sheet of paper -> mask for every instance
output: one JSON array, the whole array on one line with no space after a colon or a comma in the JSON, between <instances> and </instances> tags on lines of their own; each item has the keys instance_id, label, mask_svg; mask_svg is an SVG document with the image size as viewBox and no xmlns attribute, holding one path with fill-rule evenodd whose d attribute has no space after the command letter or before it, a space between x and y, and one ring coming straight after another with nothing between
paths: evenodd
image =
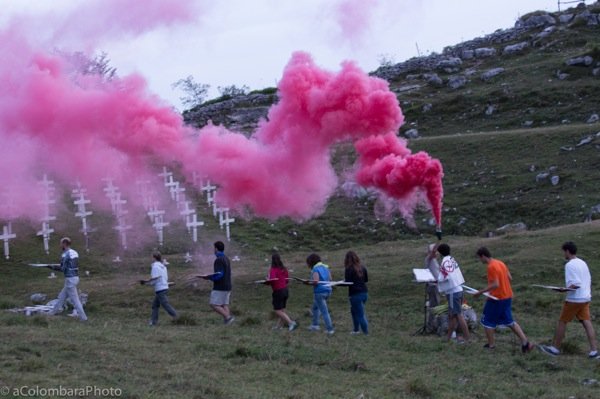
<instances>
[{"instance_id":1,"label":"sheet of paper","mask_svg":"<svg viewBox=\"0 0 600 399\"><path fill-rule=\"evenodd\" d=\"M349 282L342 280L338 281L320 282L318 283L321 284L328 286L346 286L353 285L353 282Z\"/></svg>"},{"instance_id":2,"label":"sheet of paper","mask_svg":"<svg viewBox=\"0 0 600 399\"><path fill-rule=\"evenodd\" d=\"M275 278L271 279L265 279L253 281L252 283L257 284L264 284L268 282L277 281L280 279L278 278Z\"/></svg>"},{"instance_id":3,"label":"sheet of paper","mask_svg":"<svg viewBox=\"0 0 600 399\"><path fill-rule=\"evenodd\" d=\"M531 286L542 288L549 289L557 291L575 291L577 290L573 288L559 287L555 286L543 285L534 284Z\"/></svg>"},{"instance_id":4,"label":"sheet of paper","mask_svg":"<svg viewBox=\"0 0 600 399\"><path fill-rule=\"evenodd\" d=\"M465 290L466 292L470 294L474 294L478 292L479 291L471 287L467 286L463 284L462 286ZM498 298L486 292L482 294L482 295L494 300L498 300Z\"/></svg>"},{"instance_id":5,"label":"sheet of paper","mask_svg":"<svg viewBox=\"0 0 600 399\"><path fill-rule=\"evenodd\" d=\"M416 268L412 269L416 282L435 282L436 280L435 278L429 269L419 269Z\"/></svg>"}]
</instances>

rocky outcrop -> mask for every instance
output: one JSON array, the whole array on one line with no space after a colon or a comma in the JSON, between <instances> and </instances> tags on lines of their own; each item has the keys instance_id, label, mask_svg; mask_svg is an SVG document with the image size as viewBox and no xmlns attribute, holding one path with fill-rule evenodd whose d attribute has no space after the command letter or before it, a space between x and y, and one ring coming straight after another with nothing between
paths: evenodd
<instances>
[{"instance_id":1,"label":"rocky outcrop","mask_svg":"<svg viewBox=\"0 0 600 399\"><path fill-rule=\"evenodd\" d=\"M189 124L196 127L203 127L210 121L215 124L222 125L232 130L244 132L250 132L254 130L259 120L267 117L268 109L276 100L276 94L267 94L255 93L246 95L238 96L222 101L198 106L190 110L183 113L184 121Z\"/></svg>"}]
</instances>

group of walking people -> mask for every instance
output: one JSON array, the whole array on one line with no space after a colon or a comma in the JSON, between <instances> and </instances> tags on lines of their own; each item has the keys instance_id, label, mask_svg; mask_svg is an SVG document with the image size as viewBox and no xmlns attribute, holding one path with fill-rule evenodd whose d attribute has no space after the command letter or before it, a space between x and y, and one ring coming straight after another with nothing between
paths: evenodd
<instances>
[{"instance_id":1,"label":"group of walking people","mask_svg":"<svg viewBox=\"0 0 600 399\"><path fill-rule=\"evenodd\" d=\"M588 266L585 261L577 257L577 246L569 240L561 246L565 259L565 286L555 290L567 292L553 340L551 345L538 345L539 349L552 356L559 356L561 344L565 337L567 324L576 319L581 323L587 336L590 348L588 355L591 359L599 356L597 342L590 314L591 288L591 277ZM490 350L495 349L495 330L499 327L509 327L520 340L523 354L530 352L534 347L512 315L512 275L504 262L494 258L487 247L481 247L475 252L478 259L487 266L487 287L472 293L476 296L487 295L487 299L480 321L484 328L487 341L483 348ZM457 343L469 342L470 337L469 330L463 314L463 287L465 280L458 263L452 255L450 245L440 242L429 245L426 263L437 283L428 287L431 307L437 303L437 294L432 288L445 295L448 303L448 341L460 330L462 334L457 336ZM327 335L335 334L334 327L328 307L328 301L332 293L332 274L329 266L323 263L319 255L313 252L305 260L310 273L308 279L299 279L304 283L313 286L312 322L308 329L312 331L321 331L320 322L322 318ZM348 293L353 326L351 333L369 335L369 325L364 308L368 298L368 271L354 251L347 251L344 261L344 281L348 286ZM235 319L229 308L232 287L230 259L225 255L225 244L218 240L214 245L215 257L212 274L200 276L213 282L209 303L212 309L222 317L224 324L232 324ZM66 237L60 240L63 251L60 266L50 266L65 273L65 283L52 312L56 314L63 312L65 300L70 299L80 320L86 321L87 317L80 302L77 290L79 280L77 252L71 248L71 240ZM293 332L299 324L287 314L286 307L289 296L288 285L290 279L288 271L278 253L273 253L268 278L263 282L271 286L273 309L278 318L276 328L286 327ZM153 286L155 291L150 322L151 327L158 323L158 313L161 305L172 318L177 318L178 314L168 301L168 271L159 252L154 252L150 279L140 280L141 284Z\"/></svg>"},{"instance_id":2,"label":"group of walking people","mask_svg":"<svg viewBox=\"0 0 600 399\"><path fill-rule=\"evenodd\" d=\"M334 327L328 307L328 301L332 293L332 274L328 265L323 262L318 254L314 253L307 257L306 264L310 271L309 279L301 279L305 284L313 286L312 322L308 329L312 331L320 331L320 320L322 319L328 336L334 334ZM353 324L352 334L363 334L368 335L369 331L365 310L368 294L367 284L368 280L368 272L355 252L349 251L345 257L345 275L344 281L349 284L349 299ZM201 277L213 281L213 286L210 296L210 306L217 313L223 317L224 324L230 324L236 319L231 313L229 307L232 286L230 261L224 252L225 247L223 242L217 241L214 245L215 260L213 266L213 273ZM297 329L299 323L291 318L286 311L287 302L289 297L288 285L290 280L289 273L278 253L273 253L268 277L263 283L272 287L272 304L274 312L278 317L275 329L286 327L290 331ZM150 325L155 325L158 321L158 311L161 305L171 317L178 318L177 313L170 304L168 300L168 275L160 253L154 252L150 279L140 281L141 284L153 285L155 290L155 298L152 305L152 312Z\"/></svg>"},{"instance_id":3,"label":"group of walking people","mask_svg":"<svg viewBox=\"0 0 600 399\"><path fill-rule=\"evenodd\" d=\"M582 324L589 342L589 350L588 357L593 358L599 357L596 338L590 315L591 287L591 277L588 266L583 260L577 257L577 246L571 240L561 246L566 261L565 268L565 287L555 287L556 291L567 292L554 337L551 345L538 345L540 350L552 356L560 355L560 346L565 336L567 324L576 319ZM487 341L483 348L492 350L496 347L495 330L499 327L507 327L520 339L522 353L528 353L536 346L528 340L520 325L512 317L512 275L504 262L494 258L488 248L482 247L475 252L479 261L487 266L487 287L472 293L477 297L483 295L487 296L480 322L484 329ZM457 336L457 342L461 343L468 342L470 338L469 330L463 314L463 296L465 279L456 260L451 254L451 247L447 244L438 242L429 246L425 263L437 281L428 288L430 302L436 302L434 289L445 295L448 303L448 326L447 337L449 341L459 329L462 334Z\"/></svg>"}]
</instances>

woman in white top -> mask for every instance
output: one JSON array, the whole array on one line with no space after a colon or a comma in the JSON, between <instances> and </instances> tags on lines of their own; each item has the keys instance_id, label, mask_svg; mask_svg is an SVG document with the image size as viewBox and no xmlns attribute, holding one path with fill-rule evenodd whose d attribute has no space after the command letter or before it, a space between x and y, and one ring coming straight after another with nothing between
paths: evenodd
<instances>
[{"instance_id":1,"label":"woman in white top","mask_svg":"<svg viewBox=\"0 0 600 399\"><path fill-rule=\"evenodd\" d=\"M174 308L170 304L168 300L168 275L166 266L162 263L162 255L158 252L154 252L153 255L154 261L151 266L151 278L148 280L139 280L142 285L148 284L154 286L155 292L155 297L152 306L152 313L149 325L154 327L158 322L158 310L161 305L165 310L173 319L177 319L177 314Z\"/></svg>"}]
</instances>

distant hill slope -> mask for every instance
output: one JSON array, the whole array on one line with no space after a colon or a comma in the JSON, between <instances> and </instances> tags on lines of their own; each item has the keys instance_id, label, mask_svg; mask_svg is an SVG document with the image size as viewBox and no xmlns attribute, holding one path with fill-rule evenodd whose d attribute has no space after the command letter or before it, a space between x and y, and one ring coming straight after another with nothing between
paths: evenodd
<instances>
[{"instance_id":1,"label":"distant hill slope","mask_svg":"<svg viewBox=\"0 0 600 399\"><path fill-rule=\"evenodd\" d=\"M586 7L577 7L558 13L533 12L522 17L513 28L503 30L444 49L443 53L413 59L394 65L382 66L371 74L389 80L391 89L397 94L407 121L399 133L410 138L409 145L414 150L425 150L442 161L445 169L444 230L450 233L470 235L502 235L501 226L510 225L505 229L540 228L593 219L600 215L600 124L593 122L600 110L600 2ZM416 233L399 218L379 220L375 215L376 203L365 192L355 192L350 199L342 189L331 199L326 212L321 216L301 225L285 219L273 223L263 220L239 221L233 230L234 238L254 248L311 249L331 248L411 237ZM276 99L275 89L269 88L246 96L219 99L184 112L186 122L200 128L209 120L249 134ZM332 155L339 171L352 165L354 152L351 146L339 146ZM428 212L419 212L415 218L420 231L431 231Z\"/></svg>"}]
</instances>

